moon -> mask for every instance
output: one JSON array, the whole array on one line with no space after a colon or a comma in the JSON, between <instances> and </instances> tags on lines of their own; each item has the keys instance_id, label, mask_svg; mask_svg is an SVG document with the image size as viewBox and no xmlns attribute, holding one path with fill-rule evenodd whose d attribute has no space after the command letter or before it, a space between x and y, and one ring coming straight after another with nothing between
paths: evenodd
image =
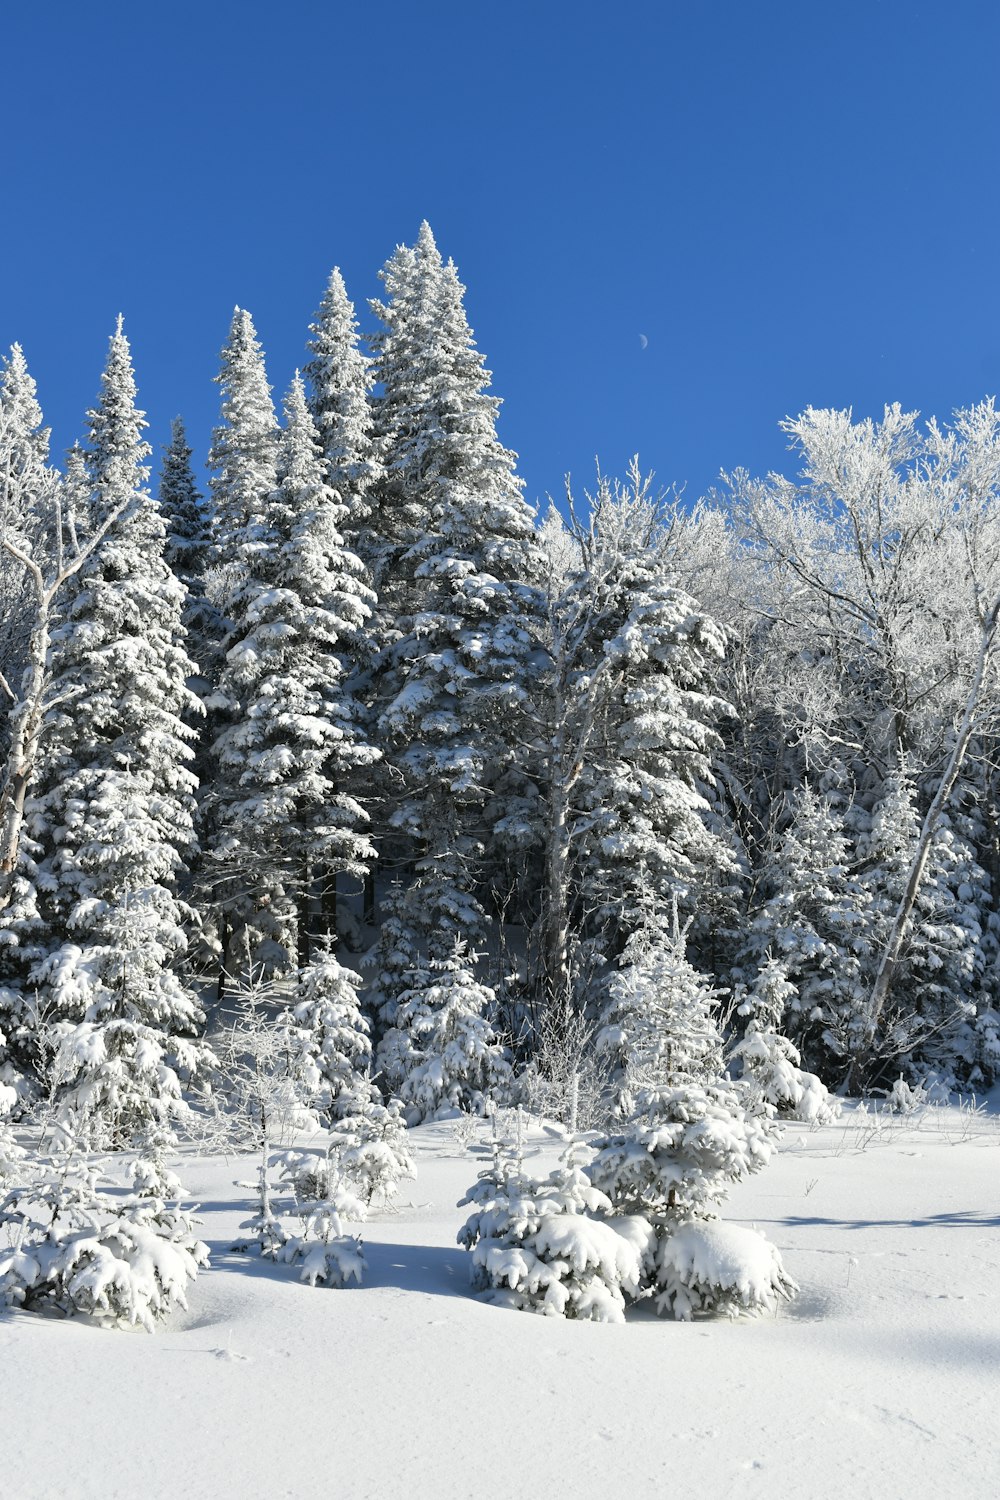
<instances>
[{"instance_id":1,"label":"moon","mask_svg":"<svg viewBox=\"0 0 1000 1500\"><path fill-rule=\"evenodd\" d=\"M640 332L639 339L641 349L645 350L648 346L648 339L646 335Z\"/></svg>"}]
</instances>

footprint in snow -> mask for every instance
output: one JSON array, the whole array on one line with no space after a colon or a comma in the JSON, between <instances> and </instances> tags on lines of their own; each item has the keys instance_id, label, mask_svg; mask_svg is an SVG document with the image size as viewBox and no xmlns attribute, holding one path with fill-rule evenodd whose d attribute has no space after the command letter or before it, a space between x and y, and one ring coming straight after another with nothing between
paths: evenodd
<instances>
[{"instance_id":1,"label":"footprint in snow","mask_svg":"<svg viewBox=\"0 0 1000 1500\"><path fill-rule=\"evenodd\" d=\"M218 1359L228 1362L252 1362L252 1357L238 1353L228 1348L217 1347L208 1352Z\"/></svg>"}]
</instances>

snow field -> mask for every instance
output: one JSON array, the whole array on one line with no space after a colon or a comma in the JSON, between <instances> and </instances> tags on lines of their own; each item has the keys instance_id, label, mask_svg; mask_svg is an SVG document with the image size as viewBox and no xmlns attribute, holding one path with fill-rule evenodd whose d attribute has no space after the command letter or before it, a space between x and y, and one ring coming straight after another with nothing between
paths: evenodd
<instances>
[{"instance_id":1,"label":"snow field","mask_svg":"<svg viewBox=\"0 0 1000 1500\"><path fill-rule=\"evenodd\" d=\"M996 1376L1000 1339L1000 1120L947 1109L875 1126L853 1111L840 1124L806 1132L790 1126L772 1167L734 1192L726 1221L760 1228L776 1245L802 1293L774 1319L672 1323L637 1307L622 1327L543 1318L489 1307L468 1296L469 1257L454 1241L467 1211L454 1206L485 1163L485 1134L469 1149L450 1120L410 1132L419 1176L401 1189L395 1212L378 1212L361 1228L368 1268L361 1289L310 1290L294 1270L230 1251L249 1200L232 1182L251 1173L246 1158L185 1158L181 1175L198 1201L214 1260L189 1291L189 1307L153 1338L17 1313L0 1319L0 1359L4 1373L3 1500L249 1496L455 1500L482 1492L575 1497L855 1497L990 1496L1000 1492ZM556 1164L559 1140L537 1126L529 1133L525 1167L537 1174Z\"/></svg>"}]
</instances>

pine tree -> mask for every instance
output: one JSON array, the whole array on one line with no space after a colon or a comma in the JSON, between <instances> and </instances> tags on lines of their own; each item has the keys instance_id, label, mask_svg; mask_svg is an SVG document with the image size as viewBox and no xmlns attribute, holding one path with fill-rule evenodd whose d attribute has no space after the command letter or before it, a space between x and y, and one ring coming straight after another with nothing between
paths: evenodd
<instances>
[{"instance_id":1,"label":"pine tree","mask_svg":"<svg viewBox=\"0 0 1000 1500\"><path fill-rule=\"evenodd\" d=\"M633 1064L638 1080L634 1111L624 1128L596 1142L597 1155L588 1170L593 1184L608 1197L617 1212L647 1217L656 1234L656 1248L648 1264L648 1289L656 1295L658 1310L680 1318L690 1315L692 1286L678 1276L671 1242L694 1221L712 1220L730 1186L765 1166L772 1152L771 1130L766 1114L749 1111L722 1070L722 1049L711 989L686 962L683 932L666 934L655 926L634 957L634 983L645 986L645 1006L635 1009L652 1013ZM726 1305L729 1287L716 1287L718 1305ZM698 1305L714 1306L710 1287ZM767 1295L761 1295L747 1311L767 1305Z\"/></svg>"},{"instance_id":2,"label":"pine tree","mask_svg":"<svg viewBox=\"0 0 1000 1500\"><path fill-rule=\"evenodd\" d=\"M626 1299L639 1296L645 1268L656 1246L653 1231L644 1218L613 1215L611 1201L590 1182L580 1163L586 1151L572 1145L560 1166L543 1181L525 1175L519 1156L512 1161L495 1142L493 1163L459 1203L475 1205L457 1240L472 1254L471 1277L473 1288L492 1304L548 1315L602 1322L624 1322Z\"/></svg>"},{"instance_id":3,"label":"pine tree","mask_svg":"<svg viewBox=\"0 0 1000 1500\"><path fill-rule=\"evenodd\" d=\"M203 1018L172 966L185 952L188 911L174 891L194 844L191 733L183 721L193 704L186 682L194 668L183 647L183 590L164 563L164 523L148 491L143 414L137 410L130 352L120 321L109 350L98 406L88 414L89 528L127 501L130 510L74 577L52 640L53 664L42 756L28 809L28 829L37 861L44 934L38 937L26 981L55 1023L54 1081L63 1086L94 1137L120 1144L151 1122L162 1122L178 1109L178 1072L191 1073L201 1058L192 1039Z\"/></svg>"},{"instance_id":4,"label":"pine tree","mask_svg":"<svg viewBox=\"0 0 1000 1500\"><path fill-rule=\"evenodd\" d=\"M390 1023L400 991L412 987L412 960L444 960L457 938L480 944L487 929L481 896L487 879L523 841L534 794L521 766L530 704L527 688L538 637L540 558L532 513L523 500L513 458L496 436L497 399L487 394L488 378L465 317L462 288L453 264L443 262L426 223L414 248L399 247L382 273L388 298L373 305L386 327L375 339L375 375L383 390L375 405L376 437L384 473L374 492L372 558L379 608L376 624L381 649L375 685L378 731L394 779L386 839L402 882L392 897L378 961L380 996Z\"/></svg>"},{"instance_id":5,"label":"pine tree","mask_svg":"<svg viewBox=\"0 0 1000 1500\"><path fill-rule=\"evenodd\" d=\"M566 556L565 537L549 522L550 554L554 559L547 639L549 666L546 674L544 776L547 796L544 875L539 926L540 969L547 1009L559 1025L586 1008L587 969L599 980L639 925L648 904L668 911L678 900L689 911L703 904L713 879L733 873L734 863L728 847L707 825L711 754L719 739L714 724L726 707L711 691L712 673L723 653L724 634L670 578L670 538L663 509L634 465L626 485L601 482L586 525L574 523L576 562Z\"/></svg>"},{"instance_id":6,"label":"pine tree","mask_svg":"<svg viewBox=\"0 0 1000 1500\"><path fill-rule=\"evenodd\" d=\"M296 893L298 934L307 936L309 899L314 879L333 882L338 871L363 876L375 852L364 830L369 816L352 792L358 773L379 757L361 736L362 711L345 685L344 650L362 629L370 612L372 595L364 583L359 559L345 547L338 527L345 511L329 486L301 381L296 377L285 404L286 426L281 438L274 485L238 546L243 558L240 587L229 599L233 626L219 695L239 708L239 716L214 743L224 778L218 802L219 848L234 863L249 855L247 894L260 912L274 893Z\"/></svg>"},{"instance_id":7,"label":"pine tree","mask_svg":"<svg viewBox=\"0 0 1000 1500\"><path fill-rule=\"evenodd\" d=\"M748 1018L743 1037L730 1049L729 1058L740 1064L742 1083L751 1108L763 1107L799 1120L826 1124L836 1118L840 1107L817 1076L801 1070L799 1052L782 1032L783 1017L789 1004L796 996L795 986L788 981L781 963L770 954L761 965L751 988L743 994L737 1011Z\"/></svg>"}]
</instances>

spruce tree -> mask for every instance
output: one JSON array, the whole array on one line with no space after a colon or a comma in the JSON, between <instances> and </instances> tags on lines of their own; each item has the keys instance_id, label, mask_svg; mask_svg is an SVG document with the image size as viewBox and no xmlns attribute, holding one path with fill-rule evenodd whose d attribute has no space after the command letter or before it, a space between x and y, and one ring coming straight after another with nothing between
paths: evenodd
<instances>
[{"instance_id":1,"label":"spruce tree","mask_svg":"<svg viewBox=\"0 0 1000 1500\"><path fill-rule=\"evenodd\" d=\"M866 993L865 958L869 902L853 867L844 811L838 794L804 783L792 797L791 819L767 851L757 884L758 898L750 912L746 943L747 961L740 969L752 983L756 968L769 954L778 960L795 993L790 996L782 1028L801 1054L805 1065L827 1078L843 1069L862 1021L862 1004Z\"/></svg>"},{"instance_id":2,"label":"spruce tree","mask_svg":"<svg viewBox=\"0 0 1000 1500\"><path fill-rule=\"evenodd\" d=\"M233 624L219 695L240 710L214 742L222 773L217 815L220 847L234 864L245 855L246 894L258 913L275 892L293 895L300 940L308 937L308 905L314 882L333 884L339 871L362 877L375 853L365 831L368 815L354 793L359 771L375 762L378 753L363 741L361 708L347 688L344 654L370 615L372 597L357 557L346 548L338 527L346 511L329 485L301 380L296 377L288 395L273 487L236 546L242 558L239 586L229 600Z\"/></svg>"},{"instance_id":3,"label":"spruce tree","mask_svg":"<svg viewBox=\"0 0 1000 1500\"><path fill-rule=\"evenodd\" d=\"M192 450L187 440L183 421L178 417L172 421L170 445L165 446L157 499L167 532L165 560L186 591L183 621L189 653L198 667L193 685L201 697L206 697L211 683L217 682L223 622L206 594L206 575L212 562L212 538L209 512L197 487L191 464Z\"/></svg>"},{"instance_id":4,"label":"spruce tree","mask_svg":"<svg viewBox=\"0 0 1000 1500\"><path fill-rule=\"evenodd\" d=\"M191 731L183 721L195 704L186 683L194 668L184 648L181 618L185 594L164 561L166 535L162 517L148 492L143 413L137 410L130 350L119 321L109 349L99 402L89 414L87 526L91 528L126 501L130 508L71 582L52 644L52 677L42 754L28 811L28 826L39 867L38 895L45 926L26 980L38 992L41 1010L55 1020L53 1080L64 1088L95 1138L121 1143L175 1112L179 1098L178 1072L189 1073L199 1064L199 1050L192 1040L203 1018L172 966L185 953L188 912L175 890L194 845Z\"/></svg>"},{"instance_id":5,"label":"spruce tree","mask_svg":"<svg viewBox=\"0 0 1000 1500\"><path fill-rule=\"evenodd\" d=\"M379 1059L389 1084L407 1109L408 1121L415 1124L433 1118L443 1110L461 1109L481 1113L489 1100L510 1086L511 1070L491 1025L490 1014L496 1006L493 990L475 979L475 958L459 940L445 960L430 960L427 970L417 969L414 985L399 996L396 1024L384 1037Z\"/></svg>"},{"instance_id":6,"label":"spruce tree","mask_svg":"<svg viewBox=\"0 0 1000 1500\"><path fill-rule=\"evenodd\" d=\"M382 272L387 300L372 305L385 326L375 339L375 376L383 391L375 404L376 436L384 472L374 491L372 560L379 607L376 622L380 652L375 683L377 723L392 779L385 837L400 883L392 894L378 958L378 990L390 1022L399 996L430 963L446 960L458 938L478 945L486 935L483 888L524 837L536 799L522 765L530 707L528 688L538 641L540 557L532 513L523 500L512 455L496 435L498 401L487 393L489 377L465 316L462 287L453 264L443 262L426 223L414 248L399 247Z\"/></svg>"},{"instance_id":7,"label":"spruce tree","mask_svg":"<svg viewBox=\"0 0 1000 1500\"><path fill-rule=\"evenodd\" d=\"M226 652L241 638L243 619L242 594L259 552L269 544L264 520L268 499L275 486L279 432L262 352L250 314L237 306L221 356L220 371L216 378L222 392L221 423L214 433L209 455L211 508L212 565L208 593L223 623L219 678L206 702L209 713L205 742L213 745L225 728L240 724L244 708L227 671ZM293 914L283 888L264 889L265 873L253 871L231 829L224 825L222 807L233 791L227 767L218 767L202 798L203 839L214 868L209 890L219 920L218 944L223 974L246 958L246 926L253 917L257 934L288 943Z\"/></svg>"},{"instance_id":8,"label":"spruce tree","mask_svg":"<svg viewBox=\"0 0 1000 1500\"><path fill-rule=\"evenodd\" d=\"M346 539L357 551L368 534L363 524L371 512L370 492L380 472L374 435L374 421L370 399L372 380L369 360L361 351L354 305L349 301L340 268L334 267L314 322L310 326L310 358L302 371L308 381L309 405L326 465L328 482L344 508L342 527Z\"/></svg>"}]
</instances>

